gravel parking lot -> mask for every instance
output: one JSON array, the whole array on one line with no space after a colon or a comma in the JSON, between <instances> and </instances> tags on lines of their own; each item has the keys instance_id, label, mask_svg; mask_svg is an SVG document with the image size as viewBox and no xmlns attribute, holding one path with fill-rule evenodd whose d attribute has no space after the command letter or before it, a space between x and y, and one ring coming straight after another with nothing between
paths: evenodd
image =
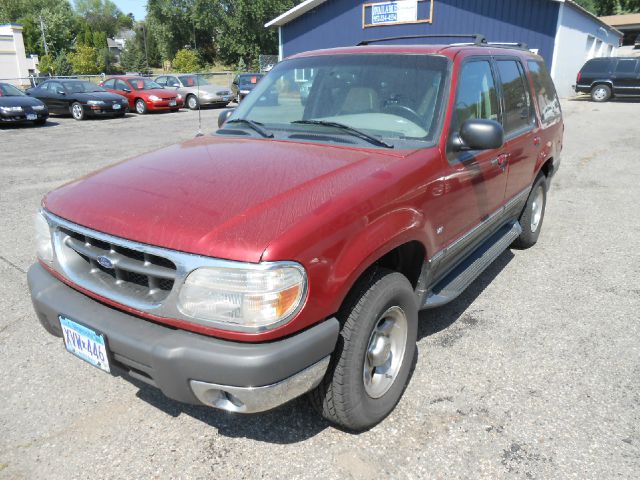
<instances>
[{"instance_id":1,"label":"gravel parking lot","mask_svg":"<svg viewBox=\"0 0 640 480\"><path fill-rule=\"evenodd\" d=\"M603 104L574 100L564 102L566 140L562 166L550 193L546 219L539 244L529 251L507 251L454 304L421 314L417 368L403 399L391 417L372 430L357 436L332 428L316 416L303 398L264 415L245 417L171 402L151 388L109 376L68 354L61 341L41 329L31 307L25 272L34 259L32 218L44 193L62 183L141 153L193 137L197 130L197 113L189 111L112 120L75 121L55 116L46 128L0 128L0 272L3 286L0 305L0 479L65 478L527 478L640 478L640 191L640 131L638 102L620 101ZM219 110L203 110L203 131L213 131Z\"/></svg>"}]
</instances>

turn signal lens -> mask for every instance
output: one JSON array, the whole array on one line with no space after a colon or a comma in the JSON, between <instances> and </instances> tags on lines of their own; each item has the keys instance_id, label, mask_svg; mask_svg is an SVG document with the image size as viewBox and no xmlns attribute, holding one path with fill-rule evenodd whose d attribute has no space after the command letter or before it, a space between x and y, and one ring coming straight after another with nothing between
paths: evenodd
<instances>
[{"instance_id":1,"label":"turn signal lens","mask_svg":"<svg viewBox=\"0 0 640 480\"><path fill-rule=\"evenodd\" d=\"M52 264L53 262L53 250L51 232L50 227L42 212L38 212L35 217L35 235L37 254L38 258L47 263Z\"/></svg>"}]
</instances>

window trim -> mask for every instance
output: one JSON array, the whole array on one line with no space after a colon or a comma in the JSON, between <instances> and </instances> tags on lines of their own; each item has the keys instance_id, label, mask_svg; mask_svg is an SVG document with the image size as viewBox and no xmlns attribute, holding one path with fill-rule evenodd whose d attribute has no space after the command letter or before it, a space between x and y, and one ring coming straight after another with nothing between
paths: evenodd
<instances>
[{"instance_id":1,"label":"window trim","mask_svg":"<svg viewBox=\"0 0 640 480\"><path fill-rule=\"evenodd\" d=\"M500 101L502 105L502 112L506 111L505 99L502 79L498 67L498 61L514 61L521 67L521 80L522 78L526 90L529 96L530 106L530 120L533 115L533 122L530 121L528 126L522 127L509 133L506 132L504 121L502 121L503 128L505 128L505 143L530 132L539 127L538 120L535 107L533 103L533 97L527 71L522 63L522 59L516 56L502 55L494 55L492 58L495 65L495 70L498 80L500 96Z\"/></svg>"}]
</instances>

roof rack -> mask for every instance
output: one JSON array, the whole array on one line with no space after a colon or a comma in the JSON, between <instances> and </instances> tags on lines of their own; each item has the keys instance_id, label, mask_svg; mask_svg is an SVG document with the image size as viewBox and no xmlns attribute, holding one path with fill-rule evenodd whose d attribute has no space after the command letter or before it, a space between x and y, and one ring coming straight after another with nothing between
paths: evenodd
<instances>
[{"instance_id":1,"label":"roof rack","mask_svg":"<svg viewBox=\"0 0 640 480\"><path fill-rule=\"evenodd\" d=\"M486 45L487 41L484 35L480 34L470 34L466 35L458 34L430 34L428 35L411 35L394 37L380 38L381 39L364 40L358 43L357 46L364 46L369 44L399 40L411 39L434 38L474 38L474 45Z\"/></svg>"},{"instance_id":2,"label":"roof rack","mask_svg":"<svg viewBox=\"0 0 640 480\"><path fill-rule=\"evenodd\" d=\"M519 49L527 50L529 49L527 44L526 43L518 42L490 42L486 43L487 46L496 47L516 48Z\"/></svg>"}]
</instances>

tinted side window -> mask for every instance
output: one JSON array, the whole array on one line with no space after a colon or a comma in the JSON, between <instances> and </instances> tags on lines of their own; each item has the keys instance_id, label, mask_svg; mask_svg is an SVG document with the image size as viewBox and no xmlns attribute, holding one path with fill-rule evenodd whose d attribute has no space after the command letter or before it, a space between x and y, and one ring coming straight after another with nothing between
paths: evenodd
<instances>
[{"instance_id":1,"label":"tinted side window","mask_svg":"<svg viewBox=\"0 0 640 480\"><path fill-rule=\"evenodd\" d=\"M124 90L125 88L129 88L127 84L123 81L118 79L115 84L115 89L120 90Z\"/></svg>"},{"instance_id":2,"label":"tinted side window","mask_svg":"<svg viewBox=\"0 0 640 480\"><path fill-rule=\"evenodd\" d=\"M635 73L638 61L634 59L620 59L617 64L615 71L616 74L630 74Z\"/></svg>"},{"instance_id":3,"label":"tinted side window","mask_svg":"<svg viewBox=\"0 0 640 480\"><path fill-rule=\"evenodd\" d=\"M498 70L502 84L502 89L504 100L504 113L503 124L506 135L525 129L531 125L532 109L531 101L526 83L520 63L514 60L500 60L496 62Z\"/></svg>"},{"instance_id":4,"label":"tinted side window","mask_svg":"<svg viewBox=\"0 0 640 480\"><path fill-rule=\"evenodd\" d=\"M602 74L609 73L611 61L607 59L599 59L597 60L592 60L586 63L582 69L582 73L587 75Z\"/></svg>"},{"instance_id":5,"label":"tinted side window","mask_svg":"<svg viewBox=\"0 0 640 480\"><path fill-rule=\"evenodd\" d=\"M457 132L466 120L475 119L482 119L499 120L499 105L495 82L489 60L470 61L463 65L458 82L456 101L454 111L454 119L451 132Z\"/></svg>"},{"instance_id":6,"label":"tinted side window","mask_svg":"<svg viewBox=\"0 0 640 480\"><path fill-rule=\"evenodd\" d=\"M547 124L552 122L561 116L561 108L554 84L548 73L544 63L536 61L529 61L528 66L532 77L541 117L543 123Z\"/></svg>"},{"instance_id":7,"label":"tinted side window","mask_svg":"<svg viewBox=\"0 0 640 480\"><path fill-rule=\"evenodd\" d=\"M104 88L113 89L115 84L115 80L113 79L111 79L104 82L103 85Z\"/></svg>"},{"instance_id":8,"label":"tinted side window","mask_svg":"<svg viewBox=\"0 0 640 480\"><path fill-rule=\"evenodd\" d=\"M161 77L163 76L156 78L155 82L158 84L162 86L165 86L167 82L166 79L168 77Z\"/></svg>"}]
</instances>

